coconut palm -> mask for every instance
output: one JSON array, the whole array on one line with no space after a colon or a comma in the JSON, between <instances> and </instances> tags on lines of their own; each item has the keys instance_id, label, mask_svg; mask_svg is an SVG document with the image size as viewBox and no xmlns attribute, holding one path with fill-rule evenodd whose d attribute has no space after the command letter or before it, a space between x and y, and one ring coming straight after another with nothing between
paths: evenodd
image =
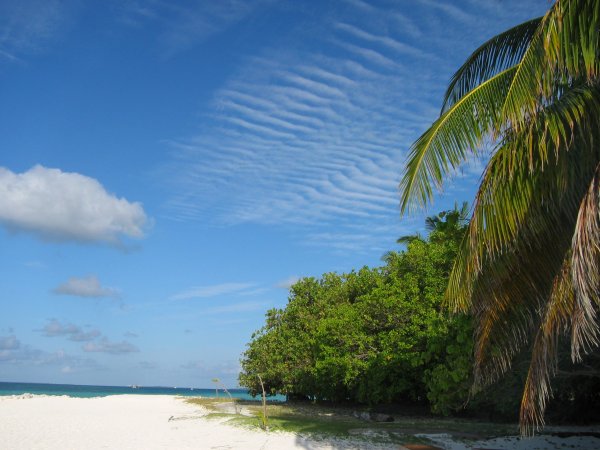
<instances>
[{"instance_id":1,"label":"coconut palm","mask_svg":"<svg viewBox=\"0 0 600 450\"><path fill-rule=\"evenodd\" d=\"M427 231L429 231L432 241L436 241L438 239L451 239L454 241L460 241L461 236L463 236L465 231L465 227L468 223L468 219L469 211L468 202L463 202L459 210L457 202L454 206L454 209L442 212L434 216L428 216L425 221Z\"/></svg>"},{"instance_id":2,"label":"coconut palm","mask_svg":"<svg viewBox=\"0 0 600 450\"><path fill-rule=\"evenodd\" d=\"M600 3L596 0L556 0L545 15L512 28L486 42L474 52L452 78L444 99L440 116L412 146L400 186L402 213L427 205L447 174L473 155L479 155L492 143L493 148L474 202L469 227L453 269L447 292L447 303L453 311L470 311L475 320L475 387L495 381L510 368L512 357L531 344L531 361L521 405L520 420L522 433L529 434L543 425L543 412L551 393L550 380L556 368L558 338L570 337L572 359L576 362L599 344L598 320L600 273Z\"/></svg>"}]
</instances>

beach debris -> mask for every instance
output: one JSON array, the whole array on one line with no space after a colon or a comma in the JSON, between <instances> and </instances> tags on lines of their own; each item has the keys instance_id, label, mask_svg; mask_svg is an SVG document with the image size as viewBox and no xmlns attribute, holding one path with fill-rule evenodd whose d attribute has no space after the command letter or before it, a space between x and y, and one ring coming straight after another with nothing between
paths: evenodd
<instances>
[{"instance_id":1,"label":"beach debris","mask_svg":"<svg viewBox=\"0 0 600 450\"><path fill-rule=\"evenodd\" d=\"M403 444L403 447L408 450L442 450L442 448L425 444L416 444L411 443L407 444Z\"/></svg>"},{"instance_id":2,"label":"beach debris","mask_svg":"<svg viewBox=\"0 0 600 450\"><path fill-rule=\"evenodd\" d=\"M353 411L352 415L356 418L366 421L381 422L394 422L394 417L390 415L381 413L377 413L365 411Z\"/></svg>"}]
</instances>

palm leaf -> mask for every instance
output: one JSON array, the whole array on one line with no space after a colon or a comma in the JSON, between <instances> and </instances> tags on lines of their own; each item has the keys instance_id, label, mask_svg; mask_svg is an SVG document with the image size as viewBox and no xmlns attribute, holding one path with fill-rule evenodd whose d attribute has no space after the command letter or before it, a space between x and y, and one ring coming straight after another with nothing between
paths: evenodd
<instances>
[{"instance_id":1,"label":"palm leaf","mask_svg":"<svg viewBox=\"0 0 600 450\"><path fill-rule=\"evenodd\" d=\"M556 370L559 334L566 330L573 308L574 299L571 272L572 255L569 251L564 261L561 271L555 279L553 285L532 350L532 356L521 403L520 418L521 434L530 435L544 425L543 413L552 391L550 381L552 376Z\"/></svg>"},{"instance_id":2,"label":"palm leaf","mask_svg":"<svg viewBox=\"0 0 600 450\"><path fill-rule=\"evenodd\" d=\"M561 266L560 262L569 248L568 233L561 233L562 240L553 233L568 229L570 224L553 220L555 228L537 234L538 245L531 245L523 241L510 251L485 263L480 276L476 280L473 290L474 301L471 310L476 322L474 351L475 361L475 380L478 385L486 385L495 381L510 368L513 357L527 344L531 331L535 329L539 311L546 302L549 294L548 289ZM547 220L541 216L531 218L532 222Z\"/></svg>"},{"instance_id":3,"label":"palm leaf","mask_svg":"<svg viewBox=\"0 0 600 450\"><path fill-rule=\"evenodd\" d=\"M517 68L512 67L494 76L477 87L464 96L441 116L414 144L409 153L406 172L400 183L401 197L401 209L403 213L412 205L423 207L433 197L433 184L440 189L443 178L449 171L464 162L468 154L477 154L478 148L484 136L497 126L499 108Z\"/></svg>"},{"instance_id":4,"label":"palm leaf","mask_svg":"<svg viewBox=\"0 0 600 450\"><path fill-rule=\"evenodd\" d=\"M519 130L520 126L525 123L538 112L544 102L541 95L542 91L546 91L550 89L543 89L542 84L554 84L550 80L555 80L549 67L545 62L544 37L545 28L553 9L551 9L542 20L531 39L530 43L517 66L517 70L506 95L502 111L503 121L512 129Z\"/></svg>"},{"instance_id":5,"label":"palm leaf","mask_svg":"<svg viewBox=\"0 0 600 450\"><path fill-rule=\"evenodd\" d=\"M588 81L597 80L600 75L600 2L593 0L558 0L555 6L555 11L548 24L545 41L546 59L548 64L557 69L559 73L564 73L573 78L581 78Z\"/></svg>"},{"instance_id":6,"label":"palm leaf","mask_svg":"<svg viewBox=\"0 0 600 450\"><path fill-rule=\"evenodd\" d=\"M599 340L597 322L597 309L600 305L600 167L600 163L596 168L595 174L581 203L572 242L573 261L572 266L572 281L575 294L575 299L571 321L571 331L572 356L574 361L581 361L581 353L599 345Z\"/></svg>"},{"instance_id":7,"label":"palm leaf","mask_svg":"<svg viewBox=\"0 0 600 450\"><path fill-rule=\"evenodd\" d=\"M461 253L462 260L457 260L452 277L459 277L469 290L468 305L477 325L475 332L475 375L476 387L492 383L509 370L513 357L527 344L530 333L538 330L532 352L532 361L524 394L521 412L521 432L528 435L543 424L543 412L551 392L549 383L556 359L555 350L559 331L571 328L573 346L579 345L585 351L598 346L597 322L600 250L598 246L600 230L600 163L600 157L596 156L596 166L589 164L587 147L581 145L583 138L575 138L573 147L558 159L551 159L544 171L535 170L532 176L530 205L518 233L518 239L505 243L500 251L491 256L488 246L484 246L477 273L464 269L473 255L469 253L471 242L464 244ZM579 298L577 284L583 285L580 290L588 292L587 299ZM500 165L501 155L511 153L500 148L495 164ZM449 286L448 291L457 287L455 279ZM506 185L506 191L510 192L512 177ZM578 255L579 262L571 261L571 255ZM545 311L538 326L539 311ZM464 285L458 285L458 292L465 289ZM474 216L480 206L476 204ZM579 205L579 216L575 213Z\"/></svg>"},{"instance_id":8,"label":"palm leaf","mask_svg":"<svg viewBox=\"0 0 600 450\"><path fill-rule=\"evenodd\" d=\"M544 110L536 119L530 121L526 132L516 135L507 133L503 143L496 150L486 169L474 205L474 213L470 226L471 246L481 260L484 250L492 257L519 237L524 238L522 229L533 203L548 204L550 195L563 195L579 180L589 180L598 157L598 152L578 152L578 158L567 164L566 153L576 145L587 148L591 146L600 126L600 91L597 87L584 85L570 90L558 101ZM535 197L533 187L536 177L543 177L546 184L539 186ZM570 206L575 215L579 207L580 197L575 197ZM554 210L548 210L546 214L553 214Z\"/></svg>"},{"instance_id":9,"label":"palm leaf","mask_svg":"<svg viewBox=\"0 0 600 450\"><path fill-rule=\"evenodd\" d=\"M454 104L474 88L494 75L517 64L521 59L540 23L542 18L540 17L525 22L502 33L492 38L483 44L477 49L472 54L453 76L445 94L442 107L442 113Z\"/></svg>"},{"instance_id":10,"label":"palm leaf","mask_svg":"<svg viewBox=\"0 0 600 450\"><path fill-rule=\"evenodd\" d=\"M532 117L559 98L571 85L579 80L588 84L597 83L600 73L600 3L596 0L558 0L543 18L522 57L503 106L504 121L512 128L518 130Z\"/></svg>"}]
</instances>

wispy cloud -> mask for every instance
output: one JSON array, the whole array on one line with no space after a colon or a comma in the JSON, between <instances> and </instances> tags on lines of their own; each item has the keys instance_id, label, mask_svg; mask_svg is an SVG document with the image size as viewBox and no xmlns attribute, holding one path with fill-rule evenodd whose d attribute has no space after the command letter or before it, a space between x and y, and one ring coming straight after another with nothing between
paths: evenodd
<instances>
[{"instance_id":1,"label":"wispy cloud","mask_svg":"<svg viewBox=\"0 0 600 450\"><path fill-rule=\"evenodd\" d=\"M102 286L97 277L93 275L91 275L84 277L73 277L53 289L52 292L56 294L92 298L120 298L119 291L113 288Z\"/></svg>"},{"instance_id":2,"label":"wispy cloud","mask_svg":"<svg viewBox=\"0 0 600 450\"><path fill-rule=\"evenodd\" d=\"M15 335L10 335L8 336L0 336L0 350L15 350L19 348L20 346L20 342L16 337Z\"/></svg>"},{"instance_id":3,"label":"wispy cloud","mask_svg":"<svg viewBox=\"0 0 600 450\"><path fill-rule=\"evenodd\" d=\"M136 367L143 370L154 370L159 368L159 366L157 363L148 361L141 361L137 363Z\"/></svg>"},{"instance_id":4,"label":"wispy cloud","mask_svg":"<svg viewBox=\"0 0 600 450\"><path fill-rule=\"evenodd\" d=\"M84 358L66 353L62 350L54 352L47 352L21 343L14 335L0 337L0 365L5 365L7 364L25 366L56 366L58 370L64 373L89 370L101 370L103 367L93 360L89 358Z\"/></svg>"},{"instance_id":5,"label":"wispy cloud","mask_svg":"<svg viewBox=\"0 0 600 450\"><path fill-rule=\"evenodd\" d=\"M84 330L80 327L71 323L62 323L56 319L50 319L46 325L39 331L46 337L65 337L71 341L80 342L91 341L101 336L101 332L95 329L88 330Z\"/></svg>"},{"instance_id":6,"label":"wispy cloud","mask_svg":"<svg viewBox=\"0 0 600 450\"><path fill-rule=\"evenodd\" d=\"M27 232L45 240L59 241L102 242L114 245L122 245L121 237L142 238L148 221L141 204L136 202L132 203L107 192L97 180L77 173L71 173L38 165L20 175L0 166L0 224L12 232Z\"/></svg>"},{"instance_id":7,"label":"wispy cloud","mask_svg":"<svg viewBox=\"0 0 600 450\"><path fill-rule=\"evenodd\" d=\"M157 28L157 41L166 58L189 49L211 37L225 31L252 14L259 8L273 2L269 0L222 0L215 2L193 2L189 3L175 2L166 2L158 0L150 0L142 3L134 0L127 0L120 3L119 20L128 25L139 27L152 25Z\"/></svg>"},{"instance_id":8,"label":"wispy cloud","mask_svg":"<svg viewBox=\"0 0 600 450\"><path fill-rule=\"evenodd\" d=\"M24 263L24 266L34 269L43 269L47 268L47 266L44 262L35 260L31 260L33 261L28 261Z\"/></svg>"},{"instance_id":9,"label":"wispy cloud","mask_svg":"<svg viewBox=\"0 0 600 450\"><path fill-rule=\"evenodd\" d=\"M263 311L270 306L273 306L269 302L261 301L249 301L245 302L241 302L230 304L217 306L209 308L201 312L204 314L218 314L229 313L233 314L238 313L242 313L259 311Z\"/></svg>"},{"instance_id":10,"label":"wispy cloud","mask_svg":"<svg viewBox=\"0 0 600 450\"><path fill-rule=\"evenodd\" d=\"M180 220L215 220L224 224L249 222L277 225L286 224L304 227L317 234L316 228L335 224L339 232L331 235L333 240L312 239L309 244L318 242L339 249L355 249L362 241L364 250L369 244L350 228L358 222L371 229L373 223L387 222L389 226L397 220L397 186L404 152L413 136L409 131L422 128L434 110L426 104L412 103L409 108L404 106L417 83L402 78L403 71L396 61L399 53L420 60L430 56L401 41L401 36L351 24L336 17L333 22L323 24L323 33L310 37L338 50L316 54L294 48L295 57L289 57L290 52L273 47L262 55L250 57L246 68L228 82L215 96L214 111L202 133L192 138L169 142L178 159L171 168L178 173L175 195L168 204L171 215ZM377 9L368 5L350 3L351 7L364 9L366 14L382 15ZM384 242L393 238L379 235L378 246L385 246Z\"/></svg>"},{"instance_id":11,"label":"wispy cloud","mask_svg":"<svg viewBox=\"0 0 600 450\"><path fill-rule=\"evenodd\" d=\"M69 13L71 2L58 0L21 0L17 2L5 1L0 3L0 52L0 61L19 62L24 56L33 52L37 52L63 32Z\"/></svg>"},{"instance_id":12,"label":"wispy cloud","mask_svg":"<svg viewBox=\"0 0 600 450\"><path fill-rule=\"evenodd\" d=\"M451 18L447 26L464 27L472 18L465 10L434 0L419 0L413 8L383 6L379 3L351 0L333 14L325 14L305 32L301 26L280 37L275 45L247 58L244 65L215 93L212 110L203 117L203 124L198 135L169 141L174 157L166 172L177 174L172 185L173 195L167 204L168 215L177 220L198 220L225 225L245 223L295 226L304 243L331 247L343 253L389 249L399 235L398 185L406 156L411 144L431 123L438 114L443 85L455 67L448 63L449 44L440 24L447 15ZM484 36L492 22L479 21L474 31ZM460 40L452 44L456 50L467 51ZM307 51L306 47L319 48L319 52Z\"/></svg>"},{"instance_id":13,"label":"wispy cloud","mask_svg":"<svg viewBox=\"0 0 600 450\"><path fill-rule=\"evenodd\" d=\"M276 285L275 285L277 288L288 289L293 285L300 280L300 277L293 275L276 283Z\"/></svg>"},{"instance_id":14,"label":"wispy cloud","mask_svg":"<svg viewBox=\"0 0 600 450\"><path fill-rule=\"evenodd\" d=\"M431 0L416 0L417 3L420 3L430 8L434 8L438 10L443 13L445 17L449 17L459 22L464 25L471 25L478 20L474 15L468 13L459 7L448 2L443 1Z\"/></svg>"},{"instance_id":15,"label":"wispy cloud","mask_svg":"<svg viewBox=\"0 0 600 450\"><path fill-rule=\"evenodd\" d=\"M340 22L335 24L336 28L343 31L352 36L364 41L380 45L396 53L409 55L419 58L423 58L431 60L438 60L437 57L418 48L387 36L368 32L356 26L346 23Z\"/></svg>"},{"instance_id":16,"label":"wispy cloud","mask_svg":"<svg viewBox=\"0 0 600 450\"><path fill-rule=\"evenodd\" d=\"M139 352L138 348L129 342L124 340L117 342L112 341L97 329L92 329L86 330L81 327L71 323L63 323L56 319L50 319L42 329L38 330L43 336L50 337L62 337L75 342L85 342L81 348L84 352L91 353L123 354L128 353Z\"/></svg>"},{"instance_id":17,"label":"wispy cloud","mask_svg":"<svg viewBox=\"0 0 600 450\"><path fill-rule=\"evenodd\" d=\"M181 368L192 371L198 376L214 378L219 378L222 382L226 382L239 373L241 369L239 362L225 362L217 364L210 364L200 360L193 360L185 363L180 366Z\"/></svg>"},{"instance_id":18,"label":"wispy cloud","mask_svg":"<svg viewBox=\"0 0 600 450\"><path fill-rule=\"evenodd\" d=\"M256 283L224 283L222 284L195 287L174 295L170 297L170 300L185 300L197 298L207 298L220 296L228 294L242 294L257 287Z\"/></svg>"},{"instance_id":19,"label":"wispy cloud","mask_svg":"<svg viewBox=\"0 0 600 450\"><path fill-rule=\"evenodd\" d=\"M87 343L81 348L85 352L106 353L115 355L139 352L139 349L134 345L126 341L117 342L113 342L103 337L100 341Z\"/></svg>"}]
</instances>

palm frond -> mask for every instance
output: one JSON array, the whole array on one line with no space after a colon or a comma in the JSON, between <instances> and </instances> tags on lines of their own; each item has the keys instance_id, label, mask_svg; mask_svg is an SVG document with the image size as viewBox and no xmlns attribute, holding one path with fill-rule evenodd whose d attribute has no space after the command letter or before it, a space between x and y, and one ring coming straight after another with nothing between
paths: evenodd
<instances>
[{"instance_id":1,"label":"palm frond","mask_svg":"<svg viewBox=\"0 0 600 450\"><path fill-rule=\"evenodd\" d=\"M545 40L546 60L549 65L557 69L559 73L567 74L571 78L582 78L589 82L598 78L600 73L600 4L597 0L558 0L555 5L555 10L548 23Z\"/></svg>"},{"instance_id":2,"label":"palm frond","mask_svg":"<svg viewBox=\"0 0 600 450\"><path fill-rule=\"evenodd\" d=\"M597 320L597 310L600 305L600 170L600 164L596 167L595 174L581 203L572 242L573 261L572 268L572 279L575 296L574 308L571 319L571 335L572 357L574 361L581 361L581 353L599 345L599 336Z\"/></svg>"},{"instance_id":3,"label":"palm frond","mask_svg":"<svg viewBox=\"0 0 600 450\"><path fill-rule=\"evenodd\" d=\"M468 154L477 154L478 148L484 136L494 128L498 120L498 112L516 69L511 67L484 82L464 96L441 116L413 145L408 156L407 170L400 183L401 199L401 210L403 214L411 206L424 206L433 197L433 186L440 188L444 176L452 169L464 162Z\"/></svg>"},{"instance_id":4,"label":"palm frond","mask_svg":"<svg viewBox=\"0 0 600 450\"><path fill-rule=\"evenodd\" d=\"M549 73L550 69L544 60L545 55L544 44L544 29L549 17L554 9L551 9L542 20L517 66L517 71L507 92L502 110L503 122L511 129L519 130L520 126L526 122L537 113L543 102L541 95L543 83L555 78Z\"/></svg>"},{"instance_id":5,"label":"palm frond","mask_svg":"<svg viewBox=\"0 0 600 450\"><path fill-rule=\"evenodd\" d=\"M513 357L527 343L529 335L535 324L538 312L548 295L548 287L559 269L565 253L570 247L570 232L573 227L572 200L562 195L555 186L553 195L546 193L546 205L535 208L538 198L547 185L541 176L527 178L527 198L520 212L523 216L515 234L529 236L523 239L510 239L493 251L478 236L481 231L476 229L479 209L484 208L481 202L476 204L468 235L453 269L447 293L447 302L456 310L470 310L477 324L475 332L475 379L478 384L483 385L493 382L509 369ZM494 186L495 194L486 206L492 215L482 221L497 220L493 214L514 214L510 198L523 183L520 177L512 177L502 184L502 189ZM501 166L502 156L510 155L510 147L497 151L494 165ZM482 185L484 190L497 180L489 169ZM521 171L527 175L527 167ZM498 227L503 232L505 227Z\"/></svg>"},{"instance_id":6,"label":"palm frond","mask_svg":"<svg viewBox=\"0 0 600 450\"><path fill-rule=\"evenodd\" d=\"M543 416L547 401L552 393L550 381L552 376L556 370L557 362L558 342L559 334L566 329L573 310L574 297L573 293L571 271L572 254L568 252L560 272L555 279L532 349L532 357L525 385L520 411L520 426L522 435L531 435L545 424Z\"/></svg>"},{"instance_id":7,"label":"palm frond","mask_svg":"<svg viewBox=\"0 0 600 450\"><path fill-rule=\"evenodd\" d=\"M452 77L445 94L441 111L443 113L471 90L494 75L517 64L521 59L540 23L542 18L540 17L525 22L506 31L490 39L473 52L467 60Z\"/></svg>"},{"instance_id":8,"label":"palm frond","mask_svg":"<svg viewBox=\"0 0 600 450\"><path fill-rule=\"evenodd\" d=\"M467 268L473 255L468 251L481 245L470 235L461 252L461 260L457 260L452 276L448 291L468 289L467 306L475 319L475 376L476 386L486 385L495 381L510 368L512 359L527 344L529 335L537 330L532 352L532 361L524 394L521 413L521 432L527 435L543 425L543 412L551 392L549 381L554 372L555 350L559 332L571 328L573 344L579 343L584 352L598 345L597 322L598 298L598 266L600 255L597 236L600 231L600 175L598 171L600 158L596 157L596 166L590 166L580 139L576 139L573 147L557 160L553 158L543 172L535 171L531 178L531 201L515 239L504 244L499 251L491 255L488 247L483 245L484 251L473 258L480 258L477 272ZM589 292L587 300L577 296L577 283L584 285L581 290ZM586 193L586 180L593 178ZM573 212L581 205L579 217ZM578 262L570 255L580 254ZM538 326L539 311L544 311ZM510 180L504 187L510 192ZM503 153L500 149L496 156L500 159ZM562 182L551 181L561 177ZM595 258L595 263L589 264L591 258ZM474 217L478 214L476 203Z\"/></svg>"},{"instance_id":9,"label":"palm frond","mask_svg":"<svg viewBox=\"0 0 600 450\"><path fill-rule=\"evenodd\" d=\"M537 235L540 244L532 246L522 242L517 247L490 261L485 264L480 277L476 280L473 292L474 302L471 311L477 325L475 331L475 379L477 384L486 385L495 381L509 369L513 358L528 342L531 331L535 329L538 318L538 312L546 302L553 279L560 269L560 262L569 248L569 239L562 233L562 240L553 233L561 229L555 228ZM532 217L532 221L542 221L542 217ZM564 224L554 223L558 227L568 228Z\"/></svg>"},{"instance_id":10,"label":"palm frond","mask_svg":"<svg viewBox=\"0 0 600 450\"><path fill-rule=\"evenodd\" d=\"M582 86L571 90L529 122L526 132L518 134L506 134L504 143L498 147L488 165L475 201L474 213L470 229L473 244L477 242L476 249L481 260L484 250L492 257L519 237L534 239L532 235L524 236L524 224L535 205L546 205L545 215L550 216L561 211L547 207L577 187L576 191L583 194L581 182L590 179L599 156L598 152L581 151L582 148L589 148L600 127L600 90L593 86ZM579 208L580 196L574 195L568 208L576 215Z\"/></svg>"},{"instance_id":11,"label":"palm frond","mask_svg":"<svg viewBox=\"0 0 600 450\"><path fill-rule=\"evenodd\" d=\"M555 101L575 83L582 82L589 84L597 83L600 75L600 3L596 0L558 0L542 19L519 63L519 67L508 92L503 110L504 121L512 128L518 130L533 116Z\"/></svg>"},{"instance_id":12,"label":"palm frond","mask_svg":"<svg viewBox=\"0 0 600 450\"><path fill-rule=\"evenodd\" d=\"M446 294L447 304L456 311L470 310L478 324L475 335L476 380L483 385L494 381L509 368L512 357L520 350L535 322L538 310L550 294L546 287L551 285L571 244L578 209L600 156L588 151L590 136L597 135L598 123L596 114L590 112L591 118L583 115L581 122L569 130L569 139L558 141L560 147L554 148L552 136L540 125L546 122L546 117L538 116L539 124L531 124L531 136L518 135L506 138L504 143L496 150L485 172L476 199L468 233L454 266ZM550 151L529 153L528 145L540 146L540 139ZM589 327L585 331L585 336L590 336ZM533 157L533 167L528 163Z\"/></svg>"}]
</instances>

